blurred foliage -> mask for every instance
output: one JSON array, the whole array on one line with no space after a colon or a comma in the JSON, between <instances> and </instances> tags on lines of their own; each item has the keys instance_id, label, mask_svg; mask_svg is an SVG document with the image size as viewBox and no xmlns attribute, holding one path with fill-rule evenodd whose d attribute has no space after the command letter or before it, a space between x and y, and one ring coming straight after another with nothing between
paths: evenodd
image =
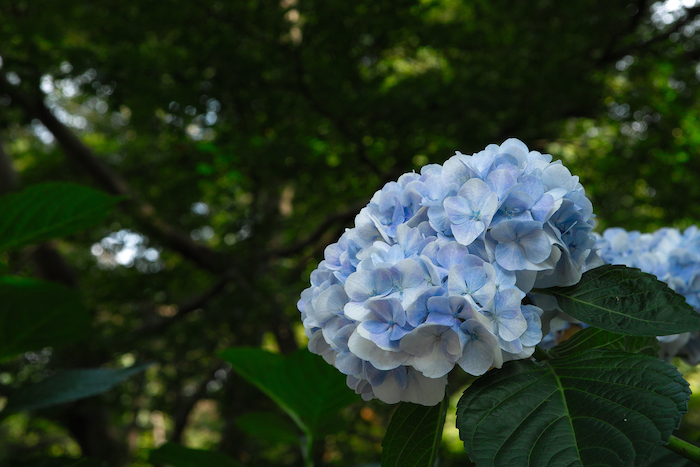
<instances>
[{"instance_id":1,"label":"blurred foliage","mask_svg":"<svg viewBox=\"0 0 700 467\"><path fill-rule=\"evenodd\" d=\"M593 202L600 229L611 226L650 231L662 226L684 227L700 220L700 116L698 76L700 9L692 2L608 1L398 0L322 0L161 2L0 0L0 192L48 181L74 181L130 199L101 226L60 241L0 255L11 274L55 281L80 289L91 315L92 336L77 347L31 351L0 366L0 396L44 378L59 369L130 365L137 360L158 363L103 396L5 419L0 426L0 461L34 455L85 456L115 465L148 465L148 451L168 441L219 451L246 465L302 465L301 448L282 439L258 439L236 423L248 413L282 412L262 393L243 380L216 356L227 347L246 345L289 354L305 343L295 304L324 248L350 225L355 213L383 183L430 162L441 163L458 149L466 154L513 136L560 159L579 176ZM313 453L317 465L357 465L377 462L392 407L375 402L353 404L336 419L345 428L326 436ZM467 461L448 426L442 465L464 465ZM691 440L700 438L700 420L690 417L682 432ZM464 388L467 376L453 375L452 388Z\"/></svg>"}]
</instances>

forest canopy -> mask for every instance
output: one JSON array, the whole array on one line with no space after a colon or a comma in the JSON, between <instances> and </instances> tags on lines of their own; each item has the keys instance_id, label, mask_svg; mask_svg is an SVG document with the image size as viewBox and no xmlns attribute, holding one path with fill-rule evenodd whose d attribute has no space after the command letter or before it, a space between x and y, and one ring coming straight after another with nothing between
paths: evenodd
<instances>
[{"instance_id":1,"label":"forest canopy","mask_svg":"<svg viewBox=\"0 0 700 467\"><path fill-rule=\"evenodd\" d=\"M149 453L165 443L218 451L245 465L304 465L295 426L267 396L236 373L221 352L233 347L261 348L288 357L307 345L296 305L327 245L337 240L378 188L429 163L441 164L458 150L467 155L512 137L563 162L580 179L596 215L596 232L611 226L650 232L664 226L683 228L700 222L700 6L693 0L644 1L360 0L202 1L0 1L0 193L8 197L50 181L82 186L85 203L101 217L77 229L0 251L1 272L21 279L46 281L77 294L85 326L69 319L55 323L57 332L76 337L18 350L0 362L0 399L6 403L19 391L66 371L110 370L108 392L59 405L3 414L0 426L0 464L27 465L33 459L81 456L111 465L149 465ZM363 403L347 389L348 402L311 447L317 465L362 465L380 462L381 444L393 407L377 401ZM445 431L441 465L463 465L468 461L456 432ZM700 420L688 415L681 429L688 439L698 441ZM60 192L36 193L37 199L60 200ZM449 387L457 394L469 380L456 378Z\"/></svg>"}]
</instances>

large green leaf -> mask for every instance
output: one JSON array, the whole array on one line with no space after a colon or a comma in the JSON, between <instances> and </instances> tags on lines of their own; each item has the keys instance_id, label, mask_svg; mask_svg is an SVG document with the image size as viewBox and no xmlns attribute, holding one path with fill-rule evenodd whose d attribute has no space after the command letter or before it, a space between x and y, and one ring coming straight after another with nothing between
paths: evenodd
<instances>
[{"instance_id":1,"label":"large green leaf","mask_svg":"<svg viewBox=\"0 0 700 467\"><path fill-rule=\"evenodd\" d=\"M167 443L149 453L149 462L158 465L169 465L175 467L201 467L206 466L237 467L241 465L232 458L222 452L188 448L175 443Z\"/></svg>"},{"instance_id":2,"label":"large green leaf","mask_svg":"<svg viewBox=\"0 0 700 467\"><path fill-rule=\"evenodd\" d=\"M617 350L632 353L638 353L648 355L654 357L658 356L659 346L657 339L649 336L634 336L619 334L593 327L589 327L576 333L569 339L547 351L550 356L557 358L561 358L588 350L597 349Z\"/></svg>"},{"instance_id":3,"label":"large green leaf","mask_svg":"<svg viewBox=\"0 0 700 467\"><path fill-rule=\"evenodd\" d=\"M435 406L425 406L404 402L399 405L393 415L382 443L382 467L434 467L438 455L447 409L449 405L449 397L446 395L442 402Z\"/></svg>"},{"instance_id":4,"label":"large green leaf","mask_svg":"<svg viewBox=\"0 0 700 467\"><path fill-rule=\"evenodd\" d=\"M342 408L358 400L358 396L346 386L344 376L321 358L304 349L286 357L255 348L230 348L221 354L241 376L259 388L277 403L297 424L306 434L313 435L321 432L326 424L332 421L334 414Z\"/></svg>"},{"instance_id":5,"label":"large green leaf","mask_svg":"<svg viewBox=\"0 0 700 467\"><path fill-rule=\"evenodd\" d=\"M640 467L694 467L698 465L696 463L679 455L665 447L657 446L652 451L650 459L643 461L640 465Z\"/></svg>"},{"instance_id":6,"label":"large green leaf","mask_svg":"<svg viewBox=\"0 0 700 467\"><path fill-rule=\"evenodd\" d=\"M40 409L89 397L105 392L134 375L143 371L152 364L148 363L133 366L122 369L102 369L68 370L49 377L33 385L17 391L8 398L8 402L3 412L3 416L16 412Z\"/></svg>"},{"instance_id":7,"label":"large green leaf","mask_svg":"<svg viewBox=\"0 0 700 467\"><path fill-rule=\"evenodd\" d=\"M649 336L660 336L681 333L700 329L700 315L678 294L654 276L626 266L614 265L605 265L586 272L578 284L568 287L556 287L537 291L555 296L560 308L566 313L587 324L621 334Z\"/></svg>"},{"instance_id":8,"label":"large green leaf","mask_svg":"<svg viewBox=\"0 0 700 467\"><path fill-rule=\"evenodd\" d=\"M238 428L252 436L262 439L272 443L280 443L295 444L299 443L301 435L297 426L281 414L270 412L250 412L235 418L235 423Z\"/></svg>"},{"instance_id":9,"label":"large green leaf","mask_svg":"<svg viewBox=\"0 0 700 467\"><path fill-rule=\"evenodd\" d=\"M477 465L542 466L559 465L630 466L648 457L654 446L666 444L673 430L678 427L682 414L686 412L690 392L688 384L674 367L651 356L608 350L593 349L564 358L538 362L521 360L506 363L501 370L492 370L467 388L458 404L457 425L467 453Z\"/></svg>"},{"instance_id":10,"label":"large green leaf","mask_svg":"<svg viewBox=\"0 0 700 467\"><path fill-rule=\"evenodd\" d=\"M78 340L85 336L89 328L89 316L82 304L79 294L74 290L52 283L30 279L10 277L0 277L0 359L16 355L23 352L49 346L57 346Z\"/></svg>"},{"instance_id":11,"label":"large green leaf","mask_svg":"<svg viewBox=\"0 0 700 467\"><path fill-rule=\"evenodd\" d=\"M111 196L106 193L76 184L56 182L36 185L19 192L0 197L0 251L13 249L30 244L37 243L79 231L102 221L107 215L111 207L121 200L119 198Z\"/></svg>"}]
</instances>

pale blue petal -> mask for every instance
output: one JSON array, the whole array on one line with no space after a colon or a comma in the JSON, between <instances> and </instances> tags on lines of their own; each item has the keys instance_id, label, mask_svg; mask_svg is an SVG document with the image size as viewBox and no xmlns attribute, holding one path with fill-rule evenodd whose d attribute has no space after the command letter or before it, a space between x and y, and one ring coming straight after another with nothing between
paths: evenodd
<instances>
[{"instance_id":1,"label":"pale blue petal","mask_svg":"<svg viewBox=\"0 0 700 467\"><path fill-rule=\"evenodd\" d=\"M463 245L469 245L485 231L485 225L483 222L475 220L468 220L463 223L458 225L451 225L453 235L458 242Z\"/></svg>"},{"instance_id":2,"label":"pale blue petal","mask_svg":"<svg viewBox=\"0 0 700 467\"><path fill-rule=\"evenodd\" d=\"M513 241L517 237L516 232L516 227L520 222L516 220L504 220L497 225L492 228L489 233L493 239L500 243Z\"/></svg>"},{"instance_id":3,"label":"pale blue petal","mask_svg":"<svg viewBox=\"0 0 700 467\"><path fill-rule=\"evenodd\" d=\"M448 185L453 184L460 186L470 179L473 175L473 172L463 163L464 156L453 156L443 164L442 177L443 182Z\"/></svg>"},{"instance_id":4,"label":"pale blue petal","mask_svg":"<svg viewBox=\"0 0 700 467\"><path fill-rule=\"evenodd\" d=\"M357 271L348 277L345 283L345 290L349 298L355 301L363 301L370 297L375 286L372 273L371 271Z\"/></svg>"},{"instance_id":5,"label":"pale blue petal","mask_svg":"<svg viewBox=\"0 0 700 467\"><path fill-rule=\"evenodd\" d=\"M437 378L430 378L425 376L416 370L408 369L408 381L403 396L403 401L426 406L433 406L438 404L445 398L445 388L447 384L447 375Z\"/></svg>"},{"instance_id":6,"label":"pale blue petal","mask_svg":"<svg viewBox=\"0 0 700 467\"><path fill-rule=\"evenodd\" d=\"M339 315L343 315L343 308L348 301L348 297L342 286L336 284L330 287L320 294L313 308L316 319L322 325L335 316Z\"/></svg>"},{"instance_id":7,"label":"pale blue petal","mask_svg":"<svg viewBox=\"0 0 700 467\"><path fill-rule=\"evenodd\" d=\"M338 370L342 373L346 375L355 375L359 374L362 370L362 360L349 351L339 353L335 361L335 365Z\"/></svg>"},{"instance_id":8,"label":"pale blue petal","mask_svg":"<svg viewBox=\"0 0 700 467\"><path fill-rule=\"evenodd\" d=\"M400 342L399 347L401 350L413 356L424 356L429 354L432 350L435 344L436 337L435 334L435 325L425 324L421 324L420 326L414 329L403 337Z\"/></svg>"},{"instance_id":9,"label":"pale blue petal","mask_svg":"<svg viewBox=\"0 0 700 467\"><path fill-rule=\"evenodd\" d=\"M385 333L391 326L386 322L382 321L370 320L366 320L361 325L371 334L378 334Z\"/></svg>"},{"instance_id":10,"label":"pale blue petal","mask_svg":"<svg viewBox=\"0 0 700 467\"><path fill-rule=\"evenodd\" d=\"M400 284L401 288L415 287L424 282L426 278L425 270L413 259L405 259L400 261L393 266L393 269L399 273L399 280L394 282Z\"/></svg>"},{"instance_id":11,"label":"pale blue petal","mask_svg":"<svg viewBox=\"0 0 700 467\"><path fill-rule=\"evenodd\" d=\"M428 313L427 304L428 299L432 297L443 295L447 292L443 289L445 288L435 286L437 287L432 287L421 293L410 306L406 310L408 323L415 328L424 321Z\"/></svg>"},{"instance_id":12,"label":"pale blue petal","mask_svg":"<svg viewBox=\"0 0 700 467\"><path fill-rule=\"evenodd\" d=\"M519 338L512 341L507 341L499 337L499 342L500 348L507 352L514 354L517 354L523 351L523 346Z\"/></svg>"},{"instance_id":13,"label":"pale blue petal","mask_svg":"<svg viewBox=\"0 0 700 467\"><path fill-rule=\"evenodd\" d=\"M454 318L451 314L446 314L440 313L432 312L428 314L425 323L436 324L452 327L461 323L459 319Z\"/></svg>"},{"instance_id":14,"label":"pale blue petal","mask_svg":"<svg viewBox=\"0 0 700 467\"><path fill-rule=\"evenodd\" d=\"M483 206L492 199L497 199L497 197L490 188L487 183L477 178L473 178L464 184L457 193L459 197L465 198L468 202L468 207L475 208Z\"/></svg>"},{"instance_id":15,"label":"pale blue petal","mask_svg":"<svg viewBox=\"0 0 700 467\"><path fill-rule=\"evenodd\" d=\"M507 198L509 193L513 190L516 185L516 180L509 171L502 169L498 169L490 172L486 180L487 183L490 188L497 196L499 202L503 202Z\"/></svg>"},{"instance_id":16,"label":"pale blue petal","mask_svg":"<svg viewBox=\"0 0 700 467\"><path fill-rule=\"evenodd\" d=\"M523 269L527 266L527 261L522 246L514 242L510 242L506 243L499 243L496 247L495 254L498 264L507 270L513 271Z\"/></svg>"},{"instance_id":17,"label":"pale blue petal","mask_svg":"<svg viewBox=\"0 0 700 467\"><path fill-rule=\"evenodd\" d=\"M520 241L520 245L523 249L528 260L536 264L546 260L550 255L552 246L548 237L544 231L539 230L522 237Z\"/></svg>"},{"instance_id":18,"label":"pale blue petal","mask_svg":"<svg viewBox=\"0 0 700 467\"><path fill-rule=\"evenodd\" d=\"M386 298L384 299L377 299L366 302L366 307L377 316L378 320L385 322L393 321L396 309L401 310L401 304L395 298Z\"/></svg>"},{"instance_id":19,"label":"pale blue petal","mask_svg":"<svg viewBox=\"0 0 700 467\"><path fill-rule=\"evenodd\" d=\"M437 261L441 266L449 271L453 266L460 265L471 266L475 267L483 264L483 260L469 253L467 247L457 242L452 241L441 247L436 256Z\"/></svg>"},{"instance_id":20,"label":"pale blue petal","mask_svg":"<svg viewBox=\"0 0 700 467\"><path fill-rule=\"evenodd\" d=\"M444 208L441 206L433 206L428 209L428 215L430 224L432 228L436 230L436 232L440 232L444 233L448 231L450 227L450 222Z\"/></svg>"},{"instance_id":21,"label":"pale blue petal","mask_svg":"<svg viewBox=\"0 0 700 467\"><path fill-rule=\"evenodd\" d=\"M472 208L468 200L461 196L454 196L445 199L443 203L445 212L452 224L461 224L466 222L469 220L472 213Z\"/></svg>"},{"instance_id":22,"label":"pale blue petal","mask_svg":"<svg viewBox=\"0 0 700 467\"><path fill-rule=\"evenodd\" d=\"M507 341L512 341L519 338L527 329L527 322L520 311L521 310L505 310L499 313L498 320L498 336Z\"/></svg>"}]
</instances>

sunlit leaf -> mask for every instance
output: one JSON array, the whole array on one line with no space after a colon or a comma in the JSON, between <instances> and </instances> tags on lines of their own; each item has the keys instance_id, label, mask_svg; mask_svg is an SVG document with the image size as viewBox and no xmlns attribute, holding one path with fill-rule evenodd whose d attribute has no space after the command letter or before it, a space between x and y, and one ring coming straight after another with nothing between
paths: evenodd
<instances>
[{"instance_id":1,"label":"sunlit leaf","mask_svg":"<svg viewBox=\"0 0 700 467\"><path fill-rule=\"evenodd\" d=\"M278 404L306 434L318 434L340 409L358 400L359 396L347 387L344 376L320 357L312 354L306 350L300 350L289 356L282 356L254 348L231 348L221 354L222 358L231 363L235 371L248 381L254 384Z\"/></svg>"}]
</instances>

